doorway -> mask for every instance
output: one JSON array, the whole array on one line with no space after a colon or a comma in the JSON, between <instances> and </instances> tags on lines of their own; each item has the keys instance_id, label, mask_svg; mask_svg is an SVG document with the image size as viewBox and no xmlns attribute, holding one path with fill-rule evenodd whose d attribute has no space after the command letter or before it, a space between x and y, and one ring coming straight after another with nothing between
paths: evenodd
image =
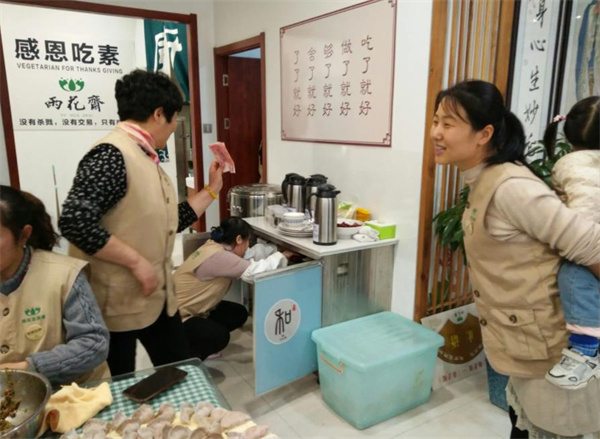
<instances>
[{"instance_id":1,"label":"doorway","mask_svg":"<svg viewBox=\"0 0 600 439\"><path fill-rule=\"evenodd\" d=\"M236 174L224 173L222 194L227 194L232 187L243 184L266 182L266 165L267 161L266 128L265 51L264 32L258 36L214 49L216 102L217 112L217 140L225 143L236 165ZM229 216L228 197L220 197L219 213L221 220Z\"/></svg>"}]
</instances>

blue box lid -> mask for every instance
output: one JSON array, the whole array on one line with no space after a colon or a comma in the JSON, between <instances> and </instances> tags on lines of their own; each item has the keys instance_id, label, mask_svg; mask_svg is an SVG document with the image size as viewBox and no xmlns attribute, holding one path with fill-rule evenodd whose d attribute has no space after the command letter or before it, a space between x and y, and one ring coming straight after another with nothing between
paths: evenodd
<instances>
[{"instance_id":1,"label":"blue box lid","mask_svg":"<svg viewBox=\"0 0 600 439\"><path fill-rule=\"evenodd\" d=\"M397 314L387 311L318 329L312 332L312 338L326 354L332 356L337 361L342 361L358 369L363 370L411 357L427 350L436 349L444 345L444 338L436 332Z\"/></svg>"}]
</instances>

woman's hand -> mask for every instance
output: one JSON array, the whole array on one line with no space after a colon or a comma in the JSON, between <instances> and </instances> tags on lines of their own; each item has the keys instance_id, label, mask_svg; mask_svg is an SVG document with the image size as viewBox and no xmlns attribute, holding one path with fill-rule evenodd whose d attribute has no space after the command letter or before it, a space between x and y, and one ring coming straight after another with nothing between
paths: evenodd
<instances>
[{"instance_id":1,"label":"woman's hand","mask_svg":"<svg viewBox=\"0 0 600 439\"><path fill-rule=\"evenodd\" d=\"M21 362L10 363L6 363L0 364L0 369L6 369L21 370L25 370L25 371L29 370L29 366L26 360Z\"/></svg>"},{"instance_id":2,"label":"woman's hand","mask_svg":"<svg viewBox=\"0 0 600 439\"><path fill-rule=\"evenodd\" d=\"M218 194L221 190L223 185L223 168L215 159L211 164L209 171L209 185L213 192Z\"/></svg>"},{"instance_id":3,"label":"woman's hand","mask_svg":"<svg viewBox=\"0 0 600 439\"><path fill-rule=\"evenodd\" d=\"M147 297L155 291L158 286L158 277L156 271L149 261L140 255L135 263L129 268L133 276L139 281L142 286L142 294Z\"/></svg>"}]
</instances>

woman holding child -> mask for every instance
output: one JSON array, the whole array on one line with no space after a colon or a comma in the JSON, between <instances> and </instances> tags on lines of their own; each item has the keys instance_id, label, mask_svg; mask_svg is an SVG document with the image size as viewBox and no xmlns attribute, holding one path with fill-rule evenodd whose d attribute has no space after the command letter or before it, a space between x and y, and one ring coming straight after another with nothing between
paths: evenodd
<instances>
[{"instance_id":1,"label":"woman holding child","mask_svg":"<svg viewBox=\"0 0 600 439\"><path fill-rule=\"evenodd\" d=\"M526 167L524 157L525 142L523 128L515 115L505 108L502 96L494 84L475 80L462 82L438 94L431 133L436 163L457 165L470 189L469 199L462 220L469 273L475 301L479 312L485 351L492 366L497 372L510 376L507 392L513 429L510 437L569 437L585 434L600 435L600 379L590 381L587 386L578 390L567 390L549 382L544 376L561 358L568 338L556 278L563 257L589 269L596 277L600 277L600 226L569 209L550 188Z\"/></svg>"}]
</instances>

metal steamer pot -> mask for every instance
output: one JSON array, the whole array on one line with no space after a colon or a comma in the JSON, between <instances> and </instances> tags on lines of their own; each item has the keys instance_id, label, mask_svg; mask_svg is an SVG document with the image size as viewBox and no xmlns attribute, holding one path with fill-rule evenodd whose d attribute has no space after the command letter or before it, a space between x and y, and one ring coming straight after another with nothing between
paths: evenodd
<instances>
[{"instance_id":1,"label":"metal steamer pot","mask_svg":"<svg viewBox=\"0 0 600 439\"><path fill-rule=\"evenodd\" d=\"M277 204L282 204L283 200L281 186L273 184L255 183L257 184L238 185L230 189L228 193L229 210L231 216L242 217L252 217L265 216L267 206Z\"/></svg>"}]
</instances>

